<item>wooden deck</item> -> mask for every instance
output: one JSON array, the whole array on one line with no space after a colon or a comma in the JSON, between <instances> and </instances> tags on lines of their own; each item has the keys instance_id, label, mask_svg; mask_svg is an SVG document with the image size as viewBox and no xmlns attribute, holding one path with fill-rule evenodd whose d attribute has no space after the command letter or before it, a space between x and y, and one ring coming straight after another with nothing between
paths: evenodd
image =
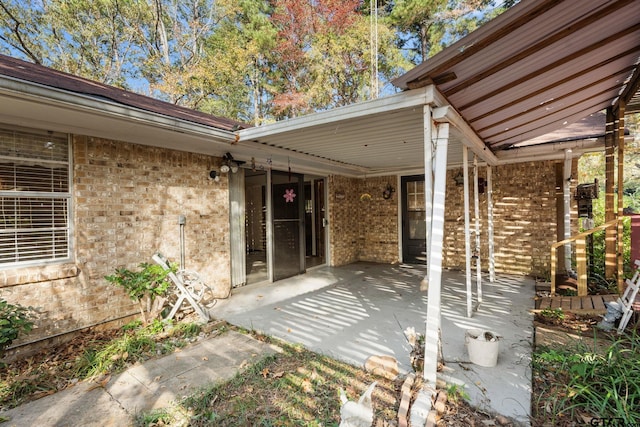
<instances>
[{"instance_id":1,"label":"wooden deck","mask_svg":"<svg viewBox=\"0 0 640 427\"><path fill-rule=\"evenodd\" d=\"M553 309L560 308L564 311L569 311L574 313L589 314L600 314L606 312L605 302L615 301L618 297L615 293L608 295L569 296L541 297L535 299L535 310Z\"/></svg>"}]
</instances>

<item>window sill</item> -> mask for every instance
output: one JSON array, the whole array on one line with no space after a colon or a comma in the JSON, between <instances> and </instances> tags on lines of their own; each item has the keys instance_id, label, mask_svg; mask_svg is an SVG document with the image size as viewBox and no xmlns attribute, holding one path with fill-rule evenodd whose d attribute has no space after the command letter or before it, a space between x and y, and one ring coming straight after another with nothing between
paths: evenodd
<instances>
[{"instance_id":1,"label":"window sill","mask_svg":"<svg viewBox=\"0 0 640 427\"><path fill-rule=\"evenodd\" d=\"M0 271L0 287L8 287L34 283L50 281L76 277L79 275L80 271L76 264L62 264L17 268Z\"/></svg>"}]
</instances>

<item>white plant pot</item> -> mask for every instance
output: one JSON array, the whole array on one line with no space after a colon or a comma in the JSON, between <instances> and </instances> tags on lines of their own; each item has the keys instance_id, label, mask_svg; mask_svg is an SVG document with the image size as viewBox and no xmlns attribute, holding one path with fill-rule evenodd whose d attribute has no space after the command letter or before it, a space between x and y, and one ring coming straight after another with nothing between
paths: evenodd
<instances>
[{"instance_id":1,"label":"white plant pot","mask_svg":"<svg viewBox=\"0 0 640 427\"><path fill-rule=\"evenodd\" d=\"M465 334L465 341L470 361L477 365L485 367L492 367L496 366L499 352L499 336L494 332L477 329L468 329Z\"/></svg>"}]
</instances>

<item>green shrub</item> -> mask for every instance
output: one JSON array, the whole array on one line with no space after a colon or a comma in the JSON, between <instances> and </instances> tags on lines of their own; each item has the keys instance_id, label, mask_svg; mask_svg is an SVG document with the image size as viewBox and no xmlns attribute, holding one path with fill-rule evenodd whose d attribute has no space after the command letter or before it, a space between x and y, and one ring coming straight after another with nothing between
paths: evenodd
<instances>
[{"instance_id":1,"label":"green shrub","mask_svg":"<svg viewBox=\"0 0 640 427\"><path fill-rule=\"evenodd\" d=\"M30 307L24 307L18 304L11 304L0 297L0 357L2 357L5 351L20 334L30 332L33 327L33 309Z\"/></svg>"},{"instance_id":2,"label":"green shrub","mask_svg":"<svg viewBox=\"0 0 640 427\"><path fill-rule=\"evenodd\" d=\"M120 268L116 269L116 273L105 277L106 280L113 284L124 288L127 293L132 300L138 302L143 320L145 324L157 317L161 312L165 302L167 293L171 283L168 277L169 271L165 270L159 265L154 265L146 263L140 263L141 271L132 271L125 268Z\"/></svg>"}]
</instances>

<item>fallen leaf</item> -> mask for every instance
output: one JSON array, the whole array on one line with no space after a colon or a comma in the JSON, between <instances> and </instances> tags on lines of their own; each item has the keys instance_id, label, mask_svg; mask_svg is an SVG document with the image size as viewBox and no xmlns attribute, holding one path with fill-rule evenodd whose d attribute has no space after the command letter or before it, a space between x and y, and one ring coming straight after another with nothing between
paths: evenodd
<instances>
[{"instance_id":1,"label":"fallen leaf","mask_svg":"<svg viewBox=\"0 0 640 427\"><path fill-rule=\"evenodd\" d=\"M284 370L279 372L275 373L271 376L275 378L280 378L284 376L285 374Z\"/></svg>"},{"instance_id":2,"label":"fallen leaf","mask_svg":"<svg viewBox=\"0 0 640 427\"><path fill-rule=\"evenodd\" d=\"M261 373L264 378L268 378L267 377L269 374L269 370L268 368L264 368Z\"/></svg>"}]
</instances>

